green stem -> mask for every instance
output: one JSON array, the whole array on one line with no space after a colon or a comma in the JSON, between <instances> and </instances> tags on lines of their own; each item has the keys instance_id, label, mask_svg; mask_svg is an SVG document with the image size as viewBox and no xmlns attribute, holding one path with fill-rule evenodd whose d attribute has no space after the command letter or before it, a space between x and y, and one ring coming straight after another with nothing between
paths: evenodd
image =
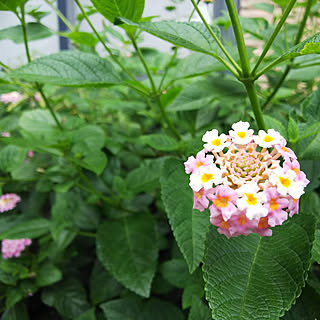
<instances>
[{"instance_id":1,"label":"green stem","mask_svg":"<svg viewBox=\"0 0 320 320\"><path fill-rule=\"evenodd\" d=\"M249 81L244 83L249 97L254 114L256 122L257 122L258 128L262 130L266 130L266 127L264 121L263 116L260 105L255 86L254 81Z\"/></svg>"},{"instance_id":2,"label":"green stem","mask_svg":"<svg viewBox=\"0 0 320 320\"><path fill-rule=\"evenodd\" d=\"M96 238L96 233L87 232L83 231L78 231L77 234L81 236L90 237Z\"/></svg>"},{"instance_id":3,"label":"green stem","mask_svg":"<svg viewBox=\"0 0 320 320\"><path fill-rule=\"evenodd\" d=\"M319 66L320 64L320 62L316 62L318 63L300 64L295 64L291 65L291 68L294 69L302 69L314 66Z\"/></svg>"},{"instance_id":4,"label":"green stem","mask_svg":"<svg viewBox=\"0 0 320 320\"><path fill-rule=\"evenodd\" d=\"M289 4L288 5L282 15L280 20L277 25L275 29L265 46L262 53L259 58L257 62L252 71L252 75L254 75L257 69L263 60L270 48L281 29L291 11L296 2L296 0L290 0Z\"/></svg>"},{"instance_id":5,"label":"green stem","mask_svg":"<svg viewBox=\"0 0 320 320\"><path fill-rule=\"evenodd\" d=\"M223 45L222 43L213 31L211 27L208 24L203 16L196 3L194 0L191 0L192 3L195 9L206 27L209 32L217 43L220 48L223 52L232 65L235 67L231 67L228 62L221 58L218 60L222 62L223 60L223 64L233 73L234 73L234 69L235 68L237 72L240 73L241 73L241 69L239 65L237 63L232 57Z\"/></svg>"},{"instance_id":6,"label":"green stem","mask_svg":"<svg viewBox=\"0 0 320 320\"><path fill-rule=\"evenodd\" d=\"M292 67L293 67L293 63L294 59L290 59L291 63L287 65L284 72L282 76L265 102L261 108L265 108L270 102L277 93L283 84ZM307 4L302 21L301 21L298 32L296 36L295 45L297 45L301 40L306 24L312 5L313 0L307 0ZM264 73L265 73L263 69L260 73L259 77ZM275 65L271 63L272 66ZM270 69L269 67L268 70Z\"/></svg>"},{"instance_id":7,"label":"green stem","mask_svg":"<svg viewBox=\"0 0 320 320\"><path fill-rule=\"evenodd\" d=\"M154 81L148 66L140 49L137 44L135 39L134 36L131 36L130 38L134 47L145 70L149 79L153 93L156 94L158 93L157 89L155 85Z\"/></svg>"},{"instance_id":8,"label":"green stem","mask_svg":"<svg viewBox=\"0 0 320 320\"><path fill-rule=\"evenodd\" d=\"M135 77L119 60L112 52L110 48L106 45L104 41L91 22L82 6L81 5L79 1L80 0L74 0L79 8L85 19L94 33L98 39L115 63L117 63L120 68L129 76L132 80L137 81Z\"/></svg>"},{"instance_id":9,"label":"green stem","mask_svg":"<svg viewBox=\"0 0 320 320\"><path fill-rule=\"evenodd\" d=\"M176 47L172 56L170 60L166 66L164 73L161 79L160 83L158 87L158 91L161 92L161 89L165 79L173 62L177 55L178 49L177 47Z\"/></svg>"},{"instance_id":10,"label":"green stem","mask_svg":"<svg viewBox=\"0 0 320 320\"><path fill-rule=\"evenodd\" d=\"M241 25L237 9L234 0L226 0L226 3L232 24L235 36L239 54L241 63L243 77L248 78L249 78L250 74L250 65L248 55L245 44Z\"/></svg>"},{"instance_id":11,"label":"green stem","mask_svg":"<svg viewBox=\"0 0 320 320\"><path fill-rule=\"evenodd\" d=\"M74 32L75 30L74 26L70 23L59 9L55 7L51 1L49 0L45 0L46 3L50 6L60 19L68 28L70 31Z\"/></svg>"},{"instance_id":12,"label":"green stem","mask_svg":"<svg viewBox=\"0 0 320 320\"><path fill-rule=\"evenodd\" d=\"M31 61L31 57L28 44L27 32L25 20L25 15L24 4L20 5L21 11L21 18L18 14L16 14L21 23L22 27L24 44L27 58L29 64ZM44 93L40 84L36 82L35 86L40 93L42 97L45 102L46 106L49 110L49 111L57 125L62 131L63 129L60 123L57 118L55 113L48 100Z\"/></svg>"},{"instance_id":13,"label":"green stem","mask_svg":"<svg viewBox=\"0 0 320 320\"><path fill-rule=\"evenodd\" d=\"M8 69L6 70L10 71L14 70L2 62L0 60L0 66L4 68L2 69Z\"/></svg>"}]
</instances>

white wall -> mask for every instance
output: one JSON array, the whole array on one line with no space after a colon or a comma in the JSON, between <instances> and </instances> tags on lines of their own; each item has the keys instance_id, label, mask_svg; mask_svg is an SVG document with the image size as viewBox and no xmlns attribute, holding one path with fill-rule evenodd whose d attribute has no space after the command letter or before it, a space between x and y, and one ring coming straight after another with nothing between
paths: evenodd
<instances>
[{"instance_id":1,"label":"white wall","mask_svg":"<svg viewBox=\"0 0 320 320\"><path fill-rule=\"evenodd\" d=\"M171 20L186 21L188 18L192 10L192 6L191 2L187 0L175 3L169 0L146 0L144 16L161 16L161 19ZM9 40L0 40L0 60L11 67L15 67L20 65L26 63L24 44L16 44ZM33 58L59 51L59 37L55 35L49 38L30 42L31 54ZM156 48L162 51L169 51L171 46L170 44L148 34L144 33L144 41L142 45ZM15 15L9 12L0 11L0 29L5 28L19 24L19 22ZM41 22L53 30L58 30L57 16L53 13L43 19ZM46 11L52 11L50 7L42 0L29 0L28 5L41 5L41 10ZM90 18L95 27L100 31L102 24L102 15L96 14ZM89 26L84 22L81 27L81 31L91 31ZM115 40L113 46L118 49L122 50L121 43ZM169 12L164 8L167 6L171 6L175 5L177 9ZM73 4L75 15L79 13L78 7L71 1L68 5ZM88 0L81 0L82 5L89 5L92 3ZM97 49L103 54L104 51L100 45ZM209 8L210 12L212 12L212 8ZM30 18L26 21L32 21ZM195 15L195 19L197 19L197 15Z\"/></svg>"}]
</instances>

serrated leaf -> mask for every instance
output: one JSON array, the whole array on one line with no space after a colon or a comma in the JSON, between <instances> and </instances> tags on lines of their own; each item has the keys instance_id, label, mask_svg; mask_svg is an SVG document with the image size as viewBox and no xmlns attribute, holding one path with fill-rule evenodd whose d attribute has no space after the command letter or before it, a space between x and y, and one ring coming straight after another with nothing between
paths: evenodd
<instances>
[{"instance_id":1,"label":"serrated leaf","mask_svg":"<svg viewBox=\"0 0 320 320\"><path fill-rule=\"evenodd\" d=\"M157 37L167 41L175 45L199 52L205 53L219 58L220 50L216 42L203 23L197 22L183 22L173 21L147 22L136 23L124 18L120 19L128 25L135 26ZM216 26L212 26L214 32L219 38L220 34L220 29Z\"/></svg>"},{"instance_id":2,"label":"serrated leaf","mask_svg":"<svg viewBox=\"0 0 320 320\"><path fill-rule=\"evenodd\" d=\"M167 135L163 134L151 134L147 135L141 136L139 140L144 144L148 145L153 148L160 151L174 151L178 149L179 147L179 143L173 138Z\"/></svg>"},{"instance_id":3,"label":"serrated leaf","mask_svg":"<svg viewBox=\"0 0 320 320\"><path fill-rule=\"evenodd\" d=\"M300 213L281 226L273 229L273 235L269 237L261 237L256 234L228 239L213 228L209 232L203 268L205 284L206 297L212 310L212 317L220 320L256 320L258 315L266 319L277 319L288 310L300 294L306 278L310 263L312 243L314 238L315 220L313 216Z\"/></svg>"},{"instance_id":4,"label":"serrated leaf","mask_svg":"<svg viewBox=\"0 0 320 320\"><path fill-rule=\"evenodd\" d=\"M19 223L13 226L7 230L1 233L0 234L0 240L7 239L14 239L29 238L34 239L32 238L37 238L49 232L50 224L51 223L49 220L41 218L37 218L39 219L34 219L24 222Z\"/></svg>"},{"instance_id":5,"label":"serrated leaf","mask_svg":"<svg viewBox=\"0 0 320 320\"><path fill-rule=\"evenodd\" d=\"M99 226L97 234L97 254L99 259L104 266L122 285L140 295L146 297L150 296L150 291L151 283L155 273L158 253L157 236L155 230L155 225L153 217L148 214L142 214L122 218L118 220L106 222Z\"/></svg>"},{"instance_id":6,"label":"serrated leaf","mask_svg":"<svg viewBox=\"0 0 320 320\"><path fill-rule=\"evenodd\" d=\"M315 238L312 250L312 256L313 260L320 264L320 230L317 230L315 234Z\"/></svg>"},{"instance_id":7,"label":"serrated leaf","mask_svg":"<svg viewBox=\"0 0 320 320\"><path fill-rule=\"evenodd\" d=\"M44 25L40 23L35 22L31 22L26 24L27 31L28 37L28 41L32 41L47 38L53 35L52 31L47 27ZM15 26L3 29L0 30L0 40L12 40L13 42L19 44L24 42L23 36L22 26L18 25L16 26Z\"/></svg>"},{"instance_id":8,"label":"serrated leaf","mask_svg":"<svg viewBox=\"0 0 320 320\"><path fill-rule=\"evenodd\" d=\"M120 81L120 77L110 62L96 55L77 51L64 51L62 52L53 54L39 58L26 65L15 70L8 75L12 78L16 78L31 81L62 86L80 87L101 86L106 86L119 83Z\"/></svg>"},{"instance_id":9,"label":"serrated leaf","mask_svg":"<svg viewBox=\"0 0 320 320\"><path fill-rule=\"evenodd\" d=\"M162 301L158 299L153 298L147 301L143 301L135 297L136 298L127 298L115 300L102 304L101 307L106 317L110 320L170 320L183 320L184 317L181 311L174 305L166 301Z\"/></svg>"},{"instance_id":10,"label":"serrated leaf","mask_svg":"<svg viewBox=\"0 0 320 320\"><path fill-rule=\"evenodd\" d=\"M161 195L169 220L174 235L178 245L188 265L190 272L193 272L199 265L203 257L204 252L206 235L210 225L209 220L209 216L205 214L193 209L193 194L191 189L189 186L189 176L185 173L183 163L175 158L170 158L166 160L162 169L162 176L160 181L161 185Z\"/></svg>"},{"instance_id":11,"label":"serrated leaf","mask_svg":"<svg viewBox=\"0 0 320 320\"><path fill-rule=\"evenodd\" d=\"M122 17L127 18L134 21L139 21L142 15L144 10L145 0L91 0L91 1L98 11L107 19L112 23L114 23L116 17Z\"/></svg>"}]
</instances>

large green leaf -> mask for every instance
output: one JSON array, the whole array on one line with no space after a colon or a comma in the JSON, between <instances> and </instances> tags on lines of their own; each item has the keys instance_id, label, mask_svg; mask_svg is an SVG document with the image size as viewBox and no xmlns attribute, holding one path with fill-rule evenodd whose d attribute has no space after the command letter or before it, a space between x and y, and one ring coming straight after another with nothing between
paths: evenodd
<instances>
[{"instance_id":1,"label":"large green leaf","mask_svg":"<svg viewBox=\"0 0 320 320\"><path fill-rule=\"evenodd\" d=\"M170 158L166 160L162 169L161 186L161 192L162 198L169 220L174 235L178 245L188 265L190 272L193 272L199 265L203 257L205 246L206 235L210 225L209 220L209 215L205 213L202 213L197 210L192 209L193 205L193 194L191 189L189 186L189 176L185 173L183 163L175 158Z\"/></svg>"},{"instance_id":2,"label":"large green leaf","mask_svg":"<svg viewBox=\"0 0 320 320\"><path fill-rule=\"evenodd\" d=\"M168 21L135 23L127 19L120 19L128 25L133 25L155 36L181 47L184 47L191 50L208 54L217 57L220 55L220 50L216 42L203 23L197 22L186 22ZM220 37L220 31L217 26L213 26L213 31Z\"/></svg>"},{"instance_id":3,"label":"large green leaf","mask_svg":"<svg viewBox=\"0 0 320 320\"><path fill-rule=\"evenodd\" d=\"M165 134L159 134L161 133L157 134L153 134L145 135L141 136L139 140L144 144L148 145L153 148L157 150L164 151L173 151L178 149L179 145L177 141L173 138Z\"/></svg>"},{"instance_id":4,"label":"large green leaf","mask_svg":"<svg viewBox=\"0 0 320 320\"><path fill-rule=\"evenodd\" d=\"M0 11L11 11L15 12L17 7L23 2L26 0L0 0Z\"/></svg>"},{"instance_id":5,"label":"large green leaf","mask_svg":"<svg viewBox=\"0 0 320 320\"><path fill-rule=\"evenodd\" d=\"M98 11L107 19L112 23L114 23L116 17L122 17L127 18L134 21L139 21L142 15L144 10L145 0L91 0L91 1Z\"/></svg>"},{"instance_id":6,"label":"large green leaf","mask_svg":"<svg viewBox=\"0 0 320 320\"><path fill-rule=\"evenodd\" d=\"M50 263L44 263L36 272L36 283L39 287L52 285L53 284L61 280L62 278L62 273L57 267Z\"/></svg>"},{"instance_id":7,"label":"large green leaf","mask_svg":"<svg viewBox=\"0 0 320 320\"><path fill-rule=\"evenodd\" d=\"M189 315L188 320L211 320L212 318L210 312L210 310L207 305L204 304L201 299L197 298L195 298L192 300L192 304Z\"/></svg>"},{"instance_id":8,"label":"large green leaf","mask_svg":"<svg viewBox=\"0 0 320 320\"><path fill-rule=\"evenodd\" d=\"M155 230L155 225L153 217L149 214L143 214L128 217L124 217L118 220L105 222L98 228L97 239L97 250L98 258L111 274L122 284L129 289L144 297L148 297L150 292L151 283L155 273L158 251L157 236Z\"/></svg>"},{"instance_id":9,"label":"large green leaf","mask_svg":"<svg viewBox=\"0 0 320 320\"><path fill-rule=\"evenodd\" d=\"M154 298L147 301L143 301L136 298L127 298L115 300L102 304L101 307L103 309L104 313L108 320L170 320L183 320L184 317L181 311L174 305L166 301L162 301Z\"/></svg>"},{"instance_id":10,"label":"large green leaf","mask_svg":"<svg viewBox=\"0 0 320 320\"><path fill-rule=\"evenodd\" d=\"M27 31L28 37L28 41L30 41L42 39L49 37L53 34L51 30L45 26L40 23L32 22L26 24ZM0 40L5 40L7 39L11 40L15 43L20 44L18 43L23 43L24 39L23 38L22 26L20 25L16 25L18 26L15 26L3 29L0 30Z\"/></svg>"},{"instance_id":11,"label":"large green leaf","mask_svg":"<svg viewBox=\"0 0 320 320\"><path fill-rule=\"evenodd\" d=\"M11 307L5 311L2 315L1 320L29 320L29 317L27 309L25 305L26 304L20 303Z\"/></svg>"},{"instance_id":12,"label":"large green leaf","mask_svg":"<svg viewBox=\"0 0 320 320\"><path fill-rule=\"evenodd\" d=\"M279 319L291 306L300 294L306 278L310 263L312 243L314 238L315 220L313 216L300 213L281 226L274 228L272 237L261 237L256 234L252 234L246 237L242 236L235 238L227 239L224 235L220 235L214 228L210 230L207 241L203 269L206 286L206 297L212 310L213 319L225 320L229 319L236 320Z\"/></svg>"},{"instance_id":13,"label":"large green leaf","mask_svg":"<svg viewBox=\"0 0 320 320\"><path fill-rule=\"evenodd\" d=\"M17 78L29 81L34 81L63 86L79 87L98 86L105 86L121 82L120 78L114 69L111 63L106 60L96 55L77 51L65 51L58 53L49 55L35 60L28 64L17 69L10 73L10 77Z\"/></svg>"},{"instance_id":14,"label":"large green leaf","mask_svg":"<svg viewBox=\"0 0 320 320\"><path fill-rule=\"evenodd\" d=\"M5 231L1 233L0 234L0 240L7 239L11 239L32 238L36 238L41 236L49 232L50 225L50 221L46 219L40 218L36 219L35 219L20 223L19 223Z\"/></svg>"},{"instance_id":15,"label":"large green leaf","mask_svg":"<svg viewBox=\"0 0 320 320\"><path fill-rule=\"evenodd\" d=\"M19 167L26 157L27 153L27 149L22 148L14 145L8 145L1 149L0 154L0 170L7 172L9 172Z\"/></svg>"}]
</instances>

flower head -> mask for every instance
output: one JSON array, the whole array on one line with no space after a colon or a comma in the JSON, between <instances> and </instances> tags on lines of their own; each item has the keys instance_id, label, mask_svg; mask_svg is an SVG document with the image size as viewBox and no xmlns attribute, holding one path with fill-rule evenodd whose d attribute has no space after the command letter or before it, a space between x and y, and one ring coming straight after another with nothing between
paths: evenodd
<instances>
[{"instance_id":1,"label":"flower head","mask_svg":"<svg viewBox=\"0 0 320 320\"><path fill-rule=\"evenodd\" d=\"M253 130L249 128L249 123L241 121L232 125L232 130L228 131L230 136L219 134L216 129L206 132L202 139L205 143L204 148L196 157L190 157L185 164L187 174L191 172L190 185L194 193L194 208L203 211L208 207L210 211L210 220L212 224L218 227L218 232L230 238L241 235L247 235L253 232L257 233L261 236L271 236L273 227L280 225L299 210L299 199L303 193L309 181L301 170L296 156L292 150L286 146L286 140L276 131L270 128L267 132L260 130L258 135L253 135Z\"/></svg>"},{"instance_id":2,"label":"flower head","mask_svg":"<svg viewBox=\"0 0 320 320\"><path fill-rule=\"evenodd\" d=\"M6 240L2 240L2 244L1 249L3 256L4 259L15 257L19 257L21 253L25 248L27 246L31 245L32 242L31 239L22 239L12 240L8 240L4 239Z\"/></svg>"},{"instance_id":3,"label":"flower head","mask_svg":"<svg viewBox=\"0 0 320 320\"><path fill-rule=\"evenodd\" d=\"M4 103L6 104L10 103L14 103L19 101L22 100L22 96L19 92L15 91L12 92L4 94L2 94L0 100Z\"/></svg>"},{"instance_id":4,"label":"flower head","mask_svg":"<svg viewBox=\"0 0 320 320\"><path fill-rule=\"evenodd\" d=\"M0 212L3 212L8 211L14 208L15 208L16 204L21 201L21 198L17 195L13 193L11 194L7 194L0 196Z\"/></svg>"},{"instance_id":5,"label":"flower head","mask_svg":"<svg viewBox=\"0 0 320 320\"><path fill-rule=\"evenodd\" d=\"M1 137L10 137L11 136L10 132L4 131L1 132Z\"/></svg>"}]
</instances>

